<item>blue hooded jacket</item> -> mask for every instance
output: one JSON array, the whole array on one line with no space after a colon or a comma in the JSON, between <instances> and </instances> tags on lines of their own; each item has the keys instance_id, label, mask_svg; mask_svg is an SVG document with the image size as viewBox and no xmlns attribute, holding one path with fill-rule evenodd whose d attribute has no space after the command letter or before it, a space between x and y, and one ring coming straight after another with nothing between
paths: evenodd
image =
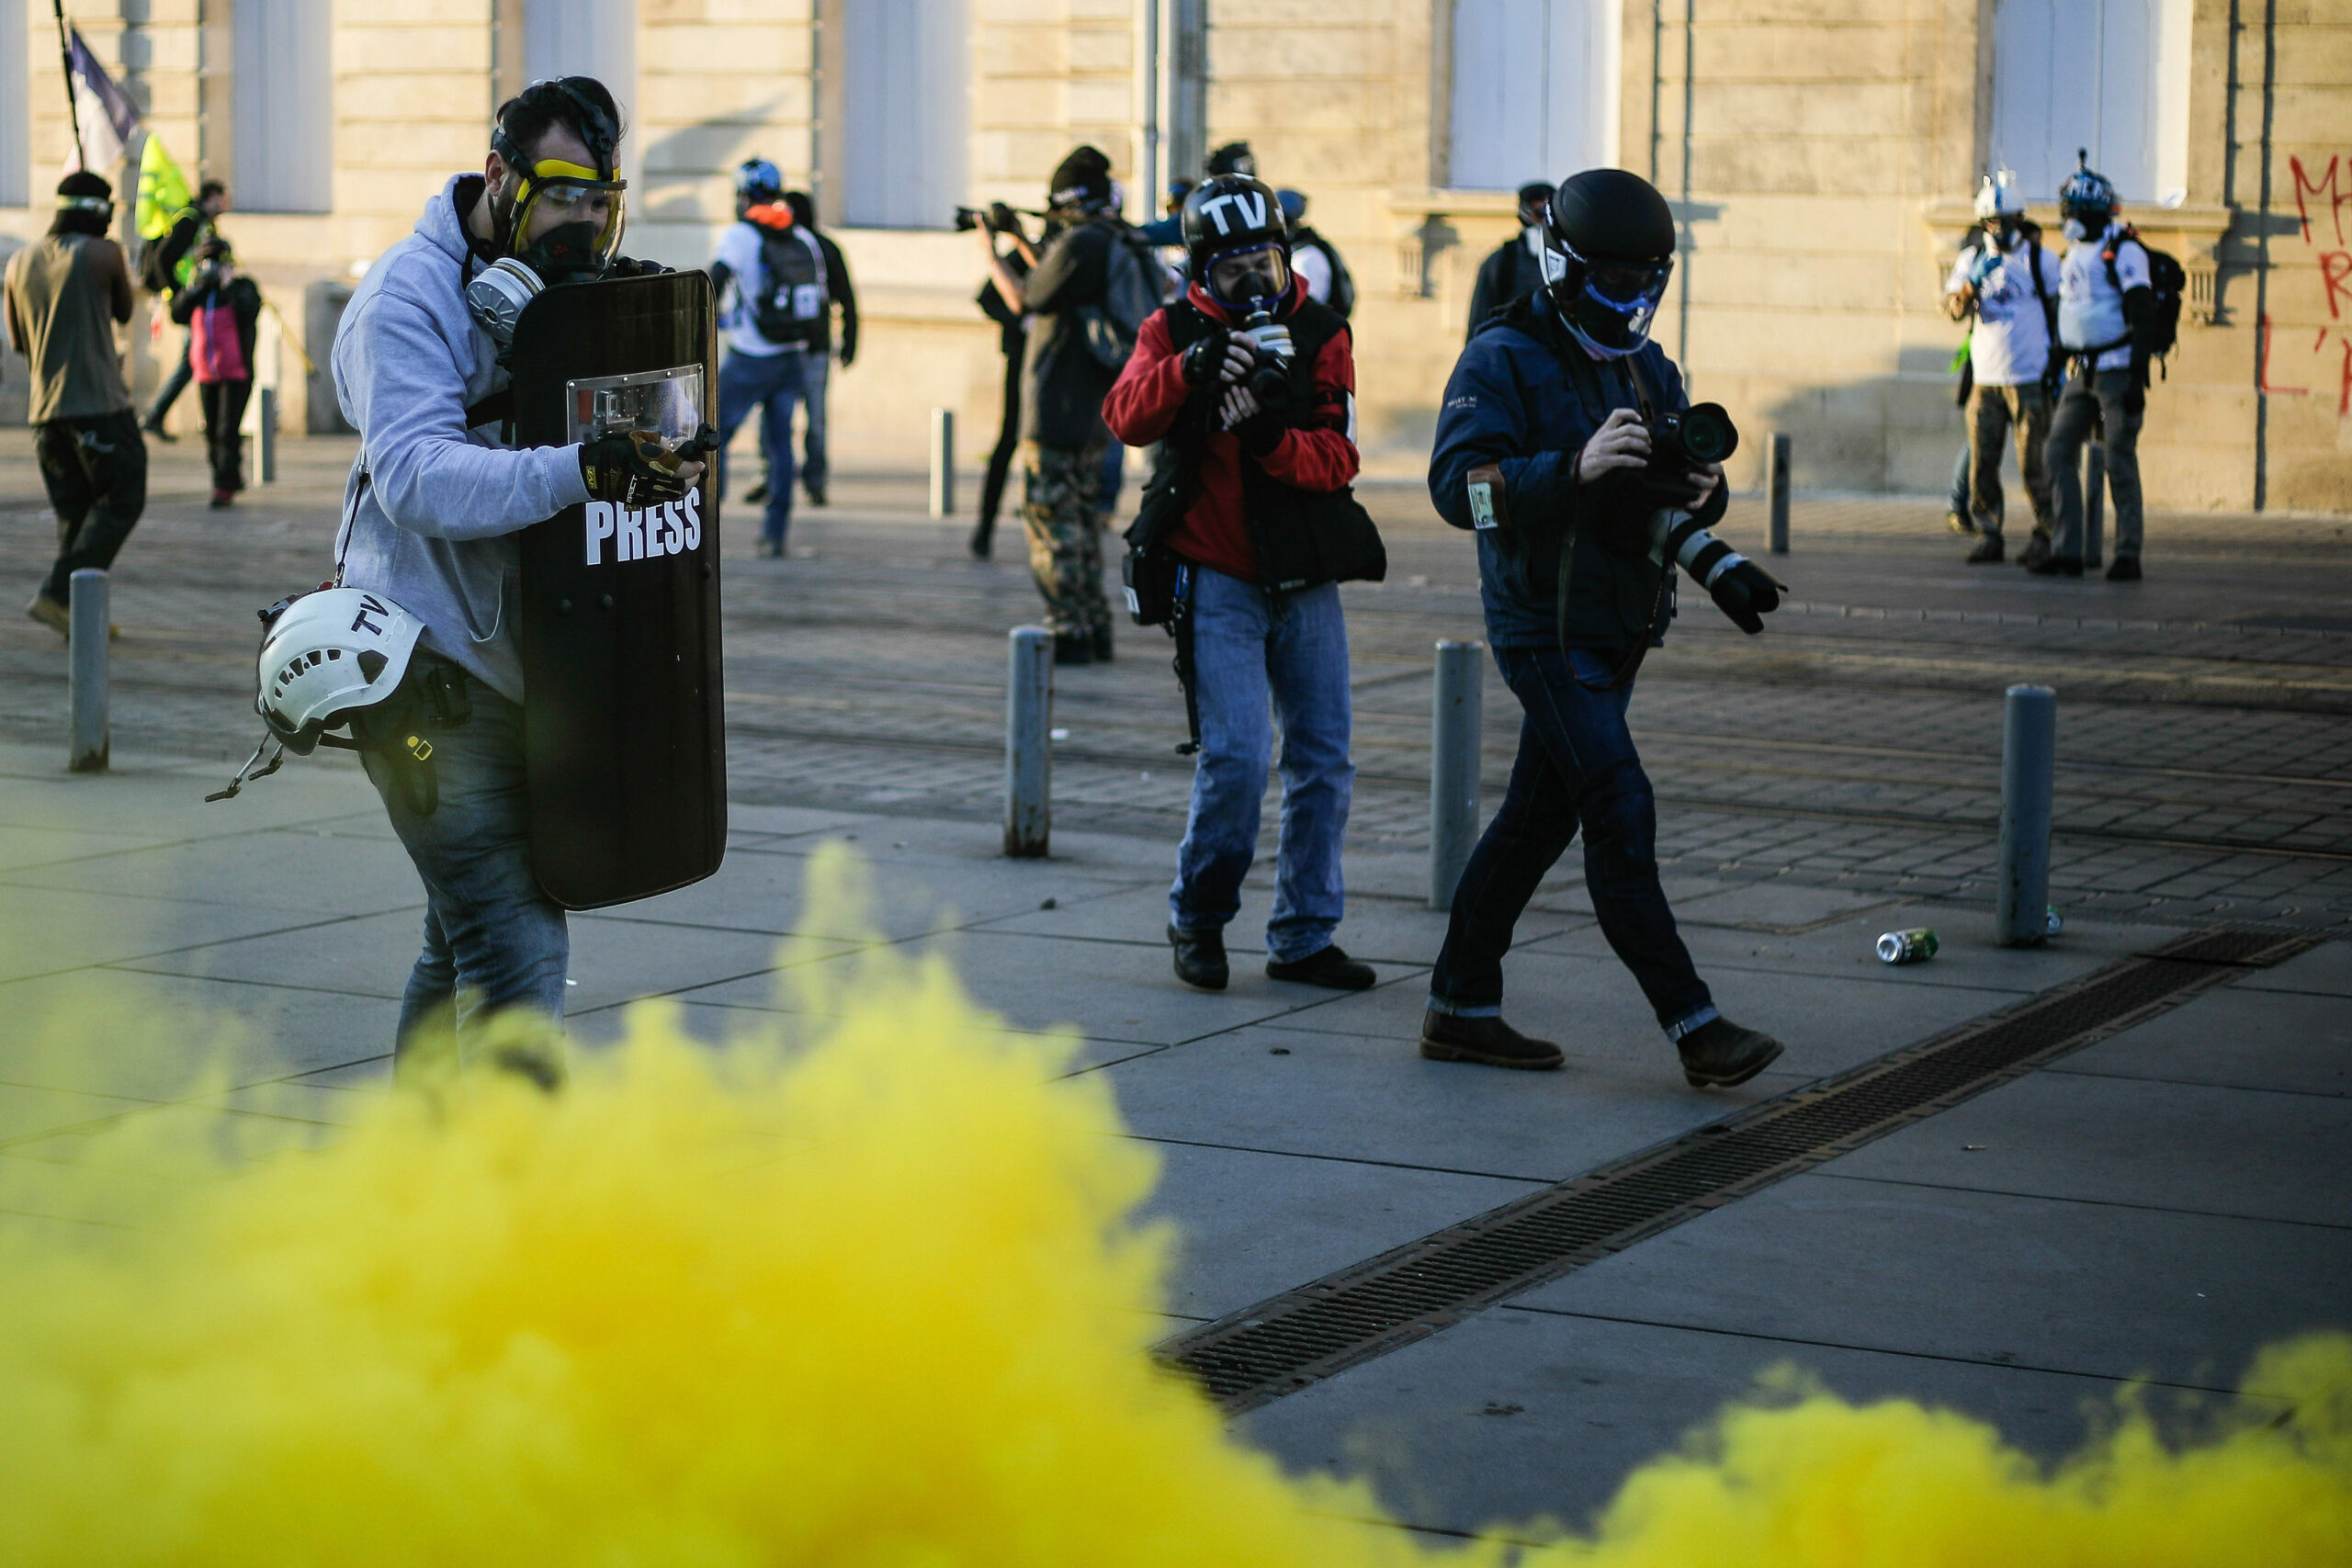
<instances>
[{"instance_id":1,"label":"blue hooded jacket","mask_svg":"<svg viewBox=\"0 0 2352 1568\"><path fill-rule=\"evenodd\" d=\"M1501 471L1510 525L1477 530L1483 606L1490 647L1547 648L1559 646L1556 587L1561 542L1572 518L1579 529L1566 622L1569 646L1621 654L1645 634L1658 641L1673 608L1671 577L1647 558L1630 559L1604 547L1605 525L1635 506L1622 482L1578 486L1574 473L1583 446L1614 409L1640 404L1626 361L1593 362L1559 324L1540 293L1483 323L1465 345L1445 389L1428 481L1435 510L1456 528L1474 528L1467 479L1472 468L1495 464ZM1688 404L1678 369L1654 342L1635 353L1660 412L1679 410ZM1569 355L1578 356L1593 372L1589 378L1576 375ZM1645 618L1654 605L1658 618L1645 628Z\"/></svg>"}]
</instances>

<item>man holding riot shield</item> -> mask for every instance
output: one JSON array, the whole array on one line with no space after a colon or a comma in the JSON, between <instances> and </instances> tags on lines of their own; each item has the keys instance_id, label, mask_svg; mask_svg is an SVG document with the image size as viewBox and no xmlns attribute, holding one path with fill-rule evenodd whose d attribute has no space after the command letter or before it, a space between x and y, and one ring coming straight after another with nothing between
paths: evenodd
<instances>
[{"instance_id":1,"label":"man holding riot shield","mask_svg":"<svg viewBox=\"0 0 2352 1568\"><path fill-rule=\"evenodd\" d=\"M707 280L616 260L624 222L617 104L596 80L538 81L500 107L482 173L453 176L404 238L370 267L341 321L332 360L339 403L362 437L336 546L338 583L390 601L424 628L398 692L351 716L354 739L427 892L424 945L401 1005L398 1049L409 1063L422 1024L455 1025L459 1043L552 1087L561 1074L552 1030L482 1027L509 1009L560 1020L569 953L565 909L591 904L549 873L548 786L539 758L600 734L595 700L533 671L535 626L572 611L535 604L535 555L582 550L580 535L553 536L568 518L605 524L616 561L634 536L639 560L662 559L706 585L664 626L701 660L716 637L715 517L699 506L710 331ZM598 300L624 298L678 319L694 364L659 372L653 398L605 385L649 381L643 373L560 382L582 405L567 423L560 396L519 395L529 372L517 324L570 323L574 339L628 335L578 328L578 312ZM613 622L628 609L616 582L580 603L580 618ZM667 412L651 430L643 413L656 403ZM715 712L716 657L707 669Z\"/></svg>"}]
</instances>

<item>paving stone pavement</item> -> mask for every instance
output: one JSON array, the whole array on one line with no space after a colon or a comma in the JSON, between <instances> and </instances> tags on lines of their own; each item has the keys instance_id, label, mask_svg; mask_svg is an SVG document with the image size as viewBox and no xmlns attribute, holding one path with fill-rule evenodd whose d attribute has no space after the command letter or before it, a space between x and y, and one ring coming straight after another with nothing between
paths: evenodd
<instances>
[{"instance_id":1,"label":"paving stone pavement","mask_svg":"<svg viewBox=\"0 0 2352 1568\"><path fill-rule=\"evenodd\" d=\"M571 1025L584 1050L614 1037L632 999L662 995L707 1039L796 1007L780 966L836 963L873 939L945 954L1008 1031L1069 1026L1164 1168L1154 1207L1182 1229L1169 1327L1203 1321L2125 958L2186 925L2256 918L2335 933L2352 911L2350 540L2332 523L2158 517L2138 590L1964 570L1928 503L1813 498L1799 505L1796 554L1773 564L1800 601L1752 641L1696 604L1645 671L1634 710L1660 793L1668 887L1694 954L1728 1011L1789 1042L1776 1068L1736 1092L1692 1093L1593 922L1572 861L1545 881L1507 965L1514 1018L1564 1040L1562 1074L1498 1074L1420 1061L1410 1043L1444 917L1423 907L1430 642L1478 630L1467 543L1428 522L1409 488L1371 491L1392 536L1392 581L1349 591L1361 764L1343 938L1384 983L1344 997L1261 976L1262 875L1246 894L1232 990L1207 996L1173 982L1159 929L1189 779L1164 641L1129 629L1115 665L1058 672L1053 859L1011 863L996 852L1004 631L1035 613L1023 565L966 557L961 525L925 521L912 479L850 477L797 522L791 559L752 560L746 521L726 519L732 834L726 866L695 888L575 919ZM1793 1360L1851 1397L1910 1393L1983 1416L2037 1455L2079 1443L2094 1401L2141 1377L2163 1409L2232 1384L2259 1345L2352 1314L2352 943L2333 939L1984 1096L1245 1417L1239 1427L1294 1467L1365 1472L1408 1525L1452 1531L1544 1513L1575 1519L1770 1366ZM150 516L119 565L113 773L63 774L60 645L28 620L0 620L0 1160L71 1160L87 1127L205 1102L290 1145L317 1141L387 1085L386 1050L422 900L369 790L344 758L298 763L224 806L198 802L248 748L252 610L324 574L347 443L288 442L286 481L231 513L209 513L194 460L164 454ZM2001 689L2028 678L2060 688L2059 943L2026 953L1989 945ZM29 1021L95 987L117 1003L242 1021L220 1081L29 1050ZM787 960L809 854L842 840L868 856L881 894L882 930L815 929ZM0 530L28 593L48 533L20 434L0 436ZM1947 937L1934 964L1889 970L1869 954L1876 931L1918 923ZM1507 693L1487 681L1487 800L1498 798L1514 735Z\"/></svg>"}]
</instances>

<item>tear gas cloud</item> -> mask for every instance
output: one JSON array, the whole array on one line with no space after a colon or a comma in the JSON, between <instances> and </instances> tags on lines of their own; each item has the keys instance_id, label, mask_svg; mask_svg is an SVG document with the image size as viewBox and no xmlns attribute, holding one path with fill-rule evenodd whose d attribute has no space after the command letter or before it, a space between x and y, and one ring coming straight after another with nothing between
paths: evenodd
<instances>
[{"instance_id":1,"label":"tear gas cloud","mask_svg":"<svg viewBox=\"0 0 2352 1568\"><path fill-rule=\"evenodd\" d=\"M1175 1235L1135 1217L1156 1174L1148 1146L1125 1137L1105 1077L1061 1078L1076 1043L1005 1034L966 999L946 964L883 950L786 971L795 1007L718 1050L690 1040L662 1005L634 1010L623 1045L576 1063L570 1089L552 1100L498 1074L446 1080L435 1092L370 1098L356 1126L329 1137L231 1111L145 1111L83 1136L72 1161L0 1158L0 1554L6 1564L996 1564L1372 1565L1522 1561L1634 1565L2247 1564L2343 1564L2352 1548L2352 1341L2320 1337L2273 1349L2194 1446L2169 1447L2127 1400L2084 1452L2054 1468L2018 1456L1984 1425L1900 1401L1856 1408L1818 1392L1735 1406L1683 1450L1635 1472L1589 1536L1517 1521L1509 1533L1546 1548L1434 1542L1389 1527L1363 1484L1294 1476L1231 1438L1202 1397L1148 1360ZM193 1051L197 1024L96 1002L5 1027L12 1056L61 1049L119 1064L125 1081ZM838 900L856 872L827 859L816 874Z\"/></svg>"}]
</instances>

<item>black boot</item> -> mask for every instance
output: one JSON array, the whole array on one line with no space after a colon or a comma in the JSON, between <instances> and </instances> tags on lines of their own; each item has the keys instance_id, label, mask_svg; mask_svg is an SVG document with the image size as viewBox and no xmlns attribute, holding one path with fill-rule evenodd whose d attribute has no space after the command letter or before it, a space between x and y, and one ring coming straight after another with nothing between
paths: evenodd
<instances>
[{"instance_id":1,"label":"black boot","mask_svg":"<svg viewBox=\"0 0 2352 1568\"><path fill-rule=\"evenodd\" d=\"M996 520L991 517L983 517L977 525L970 537L968 547L973 557L981 559L990 558Z\"/></svg>"},{"instance_id":2,"label":"black boot","mask_svg":"<svg viewBox=\"0 0 2352 1568\"><path fill-rule=\"evenodd\" d=\"M1114 661L1114 637L1112 626L1105 624L1094 628L1091 634L1091 655L1094 662L1105 663Z\"/></svg>"},{"instance_id":3,"label":"black boot","mask_svg":"<svg viewBox=\"0 0 2352 1568\"><path fill-rule=\"evenodd\" d=\"M1996 534L1982 535L1978 543L1965 558L1967 564L1996 564L2003 561L2005 546L2002 536Z\"/></svg>"},{"instance_id":4,"label":"black boot","mask_svg":"<svg viewBox=\"0 0 2352 1568\"><path fill-rule=\"evenodd\" d=\"M1736 1086L1754 1077L1783 1052L1784 1047L1773 1038L1719 1017L1684 1034L1677 1043L1688 1083L1694 1088Z\"/></svg>"},{"instance_id":5,"label":"black boot","mask_svg":"<svg viewBox=\"0 0 2352 1568\"><path fill-rule=\"evenodd\" d=\"M2052 552L2049 538L2038 530L2029 541L2019 556L2018 564L2030 570L2049 559Z\"/></svg>"},{"instance_id":6,"label":"black boot","mask_svg":"<svg viewBox=\"0 0 2352 1568\"><path fill-rule=\"evenodd\" d=\"M2139 581L2143 578L2139 558L2135 556L2118 556L2111 564L2106 575L2109 581Z\"/></svg>"},{"instance_id":7,"label":"black boot","mask_svg":"<svg viewBox=\"0 0 2352 1568\"><path fill-rule=\"evenodd\" d=\"M1055 636L1053 662L1058 666L1090 665L1094 660L1092 641L1088 635L1080 633Z\"/></svg>"},{"instance_id":8,"label":"black boot","mask_svg":"<svg viewBox=\"0 0 2352 1568\"><path fill-rule=\"evenodd\" d=\"M2083 575L2083 561L2079 556L2064 556L2052 554L2026 568L2031 574L2044 576L2062 576L2079 578Z\"/></svg>"},{"instance_id":9,"label":"black boot","mask_svg":"<svg viewBox=\"0 0 2352 1568\"><path fill-rule=\"evenodd\" d=\"M1424 1015L1419 1050L1424 1058L1532 1070L1555 1070L1563 1065L1563 1054L1555 1043L1524 1036L1498 1016L1464 1017L1427 1010Z\"/></svg>"},{"instance_id":10,"label":"black boot","mask_svg":"<svg viewBox=\"0 0 2352 1568\"><path fill-rule=\"evenodd\" d=\"M1337 944L1330 944L1301 960L1287 963L1268 959L1265 971L1271 978L1302 983L1340 990L1365 990L1376 984L1375 972L1367 964L1351 958Z\"/></svg>"},{"instance_id":11,"label":"black boot","mask_svg":"<svg viewBox=\"0 0 2352 1568\"><path fill-rule=\"evenodd\" d=\"M1220 929L1185 930L1171 924L1166 930L1173 953L1173 965L1176 976L1186 984L1204 989L1222 992L1229 982L1229 967Z\"/></svg>"}]
</instances>

